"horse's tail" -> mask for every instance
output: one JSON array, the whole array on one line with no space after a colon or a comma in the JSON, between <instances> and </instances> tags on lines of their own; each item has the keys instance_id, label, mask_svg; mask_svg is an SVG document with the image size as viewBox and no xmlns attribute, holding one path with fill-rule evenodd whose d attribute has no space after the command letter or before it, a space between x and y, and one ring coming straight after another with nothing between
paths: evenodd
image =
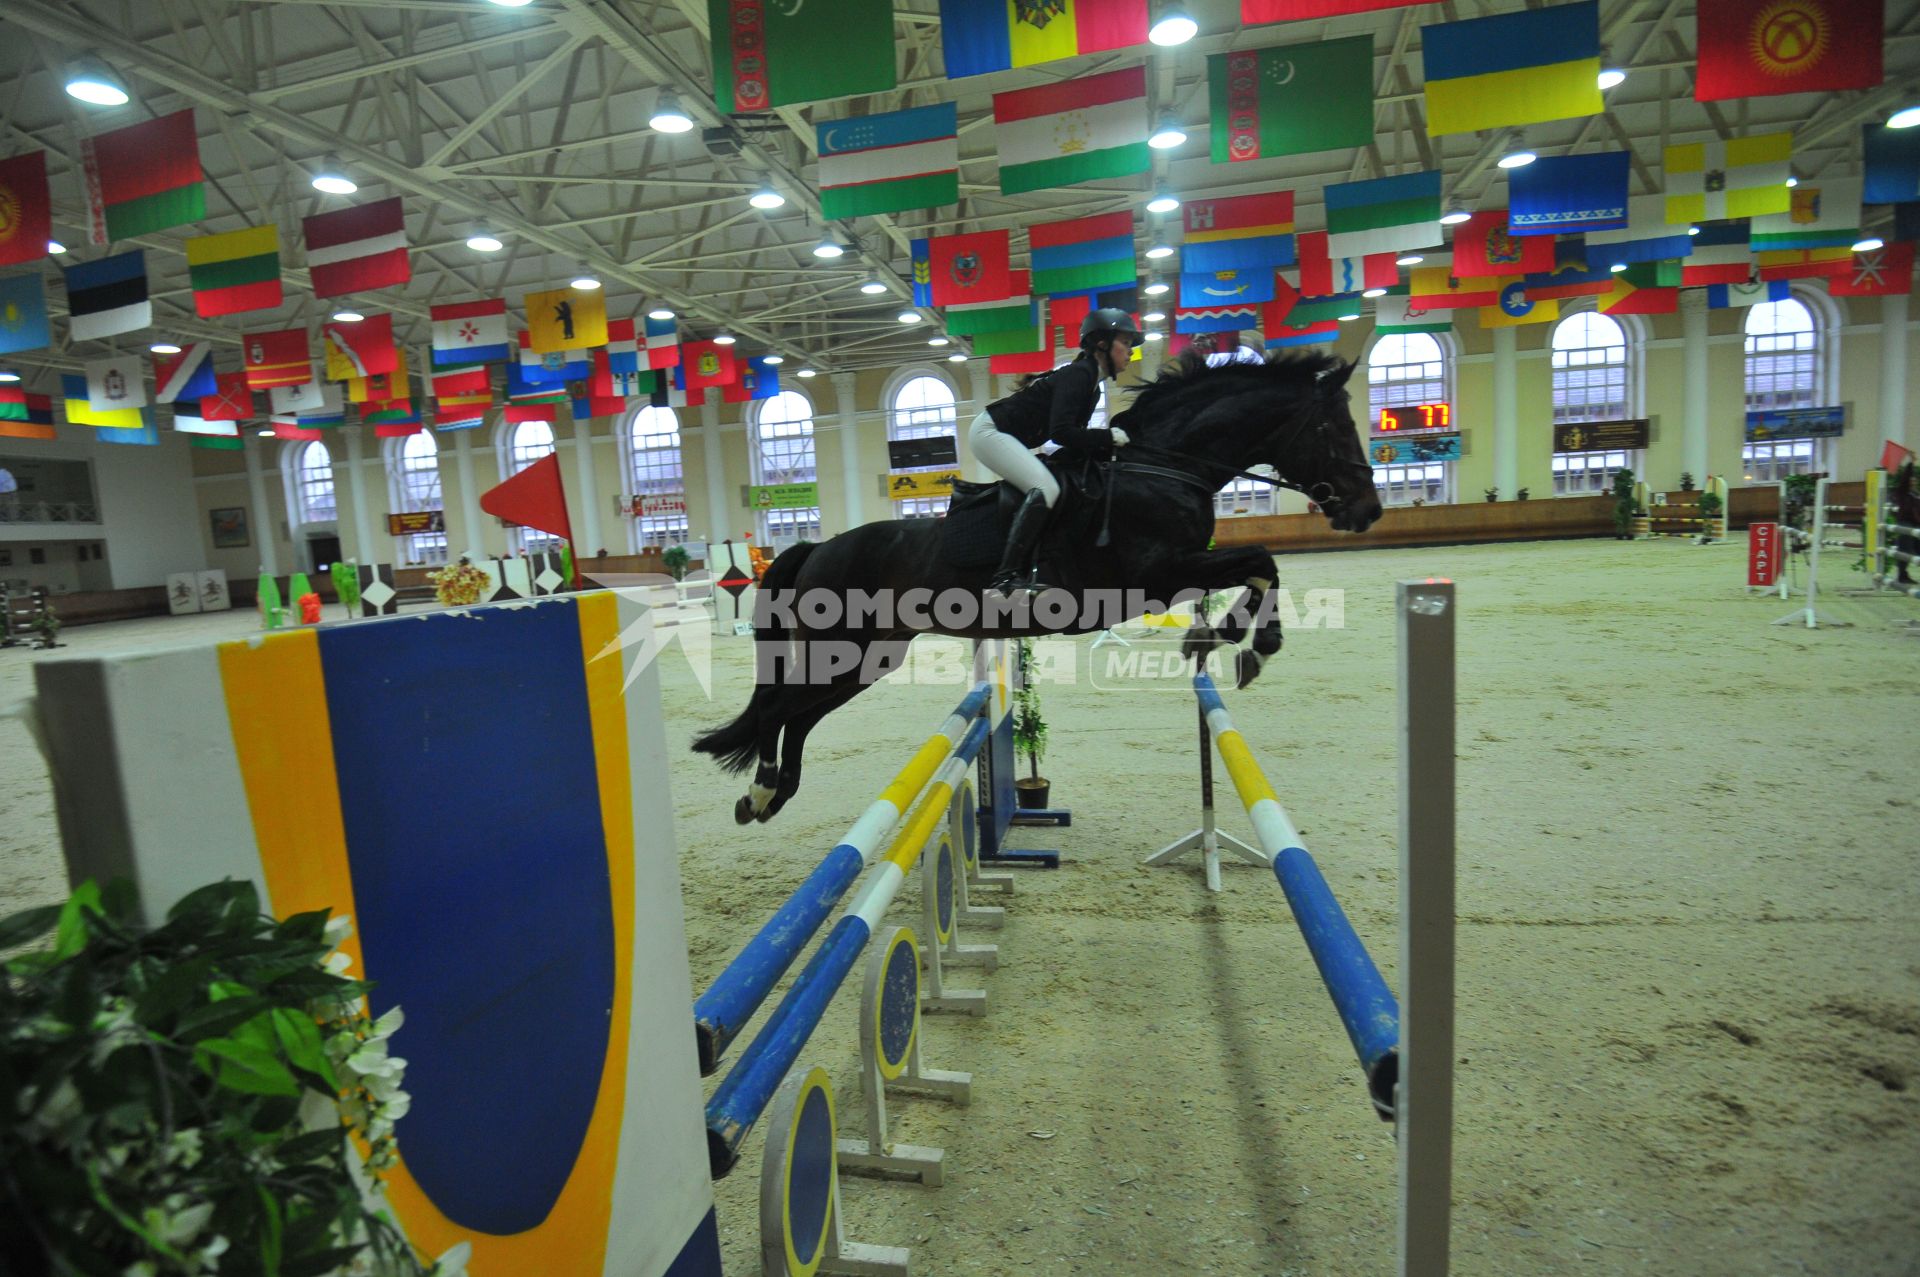
<instances>
[{"instance_id":1,"label":"horse's tail","mask_svg":"<svg viewBox=\"0 0 1920 1277\"><path fill-rule=\"evenodd\" d=\"M739 773L758 760L761 719L767 703L778 690L775 684L757 683L745 708L736 718L695 738L692 749L710 755L727 771ZM808 543L793 546L776 557L765 573L759 587L761 591L779 592L792 589L807 558L816 547ZM761 611L764 622L756 626L755 643L787 643L789 635L781 620L784 608L768 607Z\"/></svg>"}]
</instances>

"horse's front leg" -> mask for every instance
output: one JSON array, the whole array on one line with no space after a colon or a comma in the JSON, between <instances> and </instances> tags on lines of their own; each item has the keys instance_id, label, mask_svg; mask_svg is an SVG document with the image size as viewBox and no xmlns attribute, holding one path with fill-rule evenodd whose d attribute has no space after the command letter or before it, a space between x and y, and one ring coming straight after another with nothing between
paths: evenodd
<instances>
[{"instance_id":1,"label":"horse's front leg","mask_svg":"<svg viewBox=\"0 0 1920 1277\"><path fill-rule=\"evenodd\" d=\"M1245 688L1259 673L1266 658L1279 652L1284 640L1279 618L1269 605L1271 590L1277 578L1277 568L1271 555L1259 547L1236 547L1191 553L1169 566L1174 579L1209 590L1245 586L1245 592L1215 625L1197 624L1191 629L1183 649L1187 656L1198 659L1217 646L1238 644L1251 629L1254 637L1251 650L1243 650L1236 654L1236 686Z\"/></svg>"}]
</instances>

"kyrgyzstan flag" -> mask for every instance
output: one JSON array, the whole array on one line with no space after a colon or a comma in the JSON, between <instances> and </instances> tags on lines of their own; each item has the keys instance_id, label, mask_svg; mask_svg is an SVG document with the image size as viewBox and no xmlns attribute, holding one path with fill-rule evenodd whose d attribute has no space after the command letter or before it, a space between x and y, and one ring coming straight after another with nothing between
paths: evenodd
<instances>
[{"instance_id":1,"label":"kyrgyzstan flag","mask_svg":"<svg viewBox=\"0 0 1920 1277\"><path fill-rule=\"evenodd\" d=\"M1883 82L1884 10L1878 0L1795 0L1789 4L1773 0L1698 0L1696 100L1705 101L1806 92L1873 88Z\"/></svg>"},{"instance_id":2,"label":"kyrgyzstan flag","mask_svg":"<svg viewBox=\"0 0 1920 1277\"><path fill-rule=\"evenodd\" d=\"M305 218L303 225L314 295L323 298L403 284L412 278L400 197L394 197L371 204Z\"/></svg>"},{"instance_id":3,"label":"kyrgyzstan flag","mask_svg":"<svg viewBox=\"0 0 1920 1277\"><path fill-rule=\"evenodd\" d=\"M34 151L0 161L0 266L39 261L48 255L47 247L51 234L49 189L46 175L44 151Z\"/></svg>"},{"instance_id":4,"label":"kyrgyzstan flag","mask_svg":"<svg viewBox=\"0 0 1920 1277\"><path fill-rule=\"evenodd\" d=\"M480 495L479 504L483 510L510 523L532 528L555 535L572 544L573 539L557 454L550 453L499 485Z\"/></svg>"}]
</instances>

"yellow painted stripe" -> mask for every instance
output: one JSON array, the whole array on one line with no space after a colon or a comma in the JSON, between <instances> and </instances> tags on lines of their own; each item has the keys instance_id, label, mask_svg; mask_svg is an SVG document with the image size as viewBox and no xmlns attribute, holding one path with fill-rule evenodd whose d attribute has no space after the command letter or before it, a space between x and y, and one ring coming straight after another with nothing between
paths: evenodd
<instances>
[{"instance_id":1,"label":"yellow painted stripe","mask_svg":"<svg viewBox=\"0 0 1920 1277\"><path fill-rule=\"evenodd\" d=\"M355 911L317 632L304 630L221 644L218 657L235 749L269 896L268 910L278 917L325 908L350 917ZM367 976L357 933L340 946L352 958L351 977Z\"/></svg>"},{"instance_id":2,"label":"yellow painted stripe","mask_svg":"<svg viewBox=\"0 0 1920 1277\"><path fill-rule=\"evenodd\" d=\"M928 740L880 794L880 800L890 802L898 812L905 810L952 748L953 742L943 735L936 735Z\"/></svg>"},{"instance_id":3,"label":"yellow painted stripe","mask_svg":"<svg viewBox=\"0 0 1920 1277\"><path fill-rule=\"evenodd\" d=\"M921 804L888 850L884 858L898 866L904 874L910 871L922 852L926 843L946 816L952 791L952 783L941 781L931 786Z\"/></svg>"},{"instance_id":4,"label":"yellow painted stripe","mask_svg":"<svg viewBox=\"0 0 1920 1277\"><path fill-rule=\"evenodd\" d=\"M205 265L278 253L279 241L277 225L266 225L224 234L196 238L186 241L185 252L189 265Z\"/></svg>"},{"instance_id":5,"label":"yellow painted stripe","mask_svg":"<svg viewBox=\"0 0 1920 1277\"><path fill-rule=\"evenodd\" d=\"M1429 135L1446 134L1595 114L1605 107L1596 83L1600 67L1598 57L1426 83Z\"/></svg>"},{"instance_id":6,"label":"yellow painted stripe","mask_svg":"<svg viewBox=\"0 0 1920 1277\"><path fill-rule=\"evenodd\" d=\"M1262 798L1278 802L1277 794L1265 777L1253 755L1238 731L1230 729L1217 734L1216 741L1219 754L1228 771L1243 805L1249 808Z\"/></svg>"}]
</instances>

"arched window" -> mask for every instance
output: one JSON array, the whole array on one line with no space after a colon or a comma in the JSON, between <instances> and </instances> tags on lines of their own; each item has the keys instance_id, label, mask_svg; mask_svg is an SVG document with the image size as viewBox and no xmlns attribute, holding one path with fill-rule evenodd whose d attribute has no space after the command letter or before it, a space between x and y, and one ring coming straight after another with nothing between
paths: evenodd
<instances>
[{"instance_id":1,"label":"arched window","mask_svg":"<svg viewBox=\"0 0 1920 1277\"><path fill-rule=\"evenodd\" d=\"M753 481L759 485L802 484L817 482L817 472L812 405L804 395L790 389L755 404L751 426ZM760 530L771 549L799 538L818 539L822 527L821 509L818 505L801 508L763 509L760 513Z\"/></svg>"},{"instance_id":2,"label":"arched window","mask_svg":"<svg viewBox=\"0 0 1920 1277\"><path fill-rule=\"evenodd\" d=\"M1370 434L1379 421L1381 409L1433 403L1450 403L1449 360L1439 340L1430 333L1387 334L1378 338L1367 357L1368 373L1368 418L1366 431ZM1374 466L1375 481L1383 504L1400 505L1451 501L1453 462L1409 462Z\"/></svg>"},{"instance_id":3,"label":"arched window","mask_svg":"<svg viewBox=\"0 0 1920 1277\"><path fill-rule=\"evenodd\" d=\"M938 438L957 439L957 410L955 393L943 379L924 373L909 376L892 394L888 416L888 439L892 441ZM900 518L931 518L944 516L951 498L947 496L909 498L892 503ZM905 467L900 472L952 469L950 463L931 466Z\"/></svg>"},{"instance_id":4,"label":"arched window","mask_svg":"<svg viewBox=\"0 0 1920 1277\"><path fill-rule=\"evenodd\" d=\"M671 408L643 405L631 418L628 431L630 492L637 498L677 498L680 508L672 511L635 511L634 524L636 547L685 543L689 537L689 522L684 508L685 486L679 421Z\"/></svg>"},{"instance_id":5,"label":"arched window","mask_svg":"<svg viewBox=\"0 0 1920 1277\"><path fill-rule=\"evenodd\" d=\"M405 513L437 512L444 510L437 440L431 432L423 432L388 441L388 471L395 511ZM419 564L443 564L447 561L448 545L446 532L412 532L399 538L403 562Z\"/></svg>"},{"instance_id":6,"label":"arched window","mask_svg":"<svg viewBox=\"0 0 1920 1277\"><path fill-rule=\"evenodd\" d=\"M1745 399L1748 412L1819 406L1821 384L1818 335L1813 312L1803 301L1792 297L1751 306L1745 321ZM1745 477L1752 482L1770 482L1817 470L1819 457L1816 439L1792 439L1743 444L1742 460Z\"/></svg>"},{"instance_id":7,"label":"arched window","mask_svg":"<svg viewBox=\"0 0 1920 1277\"><path fill-rule=\"evenodd\" d=\"M534 420L509 425L506 477L510 477L556 451L553 428L549 422ZM565 545L562 539L545 531L524 527L509 529L509 540L522 554L556 553Z\"/></svg>"},{"instance_id":8,"label":"arched window","mask_svg":"<svg viewBox=\"0 0 1920 1277\"><path fill-rule=\"evenodd\" d=\"M330 454L324 442L314 441L304 445L297 453L294 468L294 492L297 521L300 525L335 522L338 514L334 479Z\"/></svg>"},{"instance_id":9,"label":"arched window","mask_svg":"<svg viewBox=\"0 0 1920 1277\"><path fill-rule=\"evenodd\" d=\"M1585 310L1564 317L1554 328L1551 339L1553 421L1555 425L1600 421L1617 421L1631 416L1629 386L1629 340L1618 320L1595 311ZM1624 450L1590 450L1552 455L1554 495L1585 495L1610 491L1614 471L1634 465L1637 460Z\"/></svg>"}]
</instances>

